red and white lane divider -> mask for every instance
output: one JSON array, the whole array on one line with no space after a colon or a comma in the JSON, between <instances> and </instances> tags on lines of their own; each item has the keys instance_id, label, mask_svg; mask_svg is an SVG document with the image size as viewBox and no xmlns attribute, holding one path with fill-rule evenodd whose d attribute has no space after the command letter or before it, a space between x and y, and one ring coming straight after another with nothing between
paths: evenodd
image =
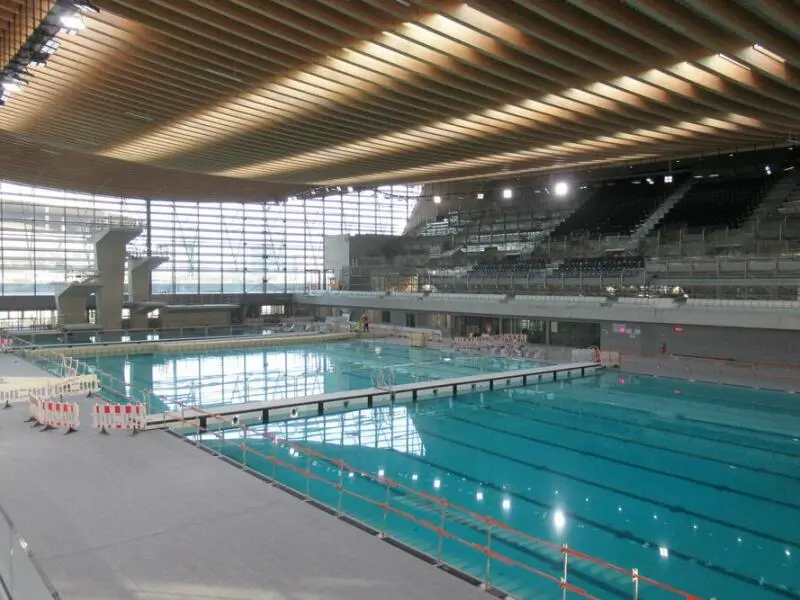
<instances>
[{"instance_id":1,"label":"red and white lane divider","mask_svg":"<svg viewBox=\"0 0 800 600\"><path fill-rule=\"evenodd\" d=\"M108 434L108 429L128 430L132 431L134 435L145 428L146 424L146 408L144 404L110 405L112 404L95 404L93 416L93 427L100 430L100 434Z\"/></svg>"},{"instance_id":2,"label":"red and white lane divider","mask_svg":"<svg viewBox=\"0 0 800 600\"><path fill-rule=\"evenodd\" d=\"M80 426L80 413L78 403L52 400L43 400L35 394L30 394L28 400L30 415L29 421L36 427L41 426L43 432L55 429L66 429L66 434L72 433L78 430Z\"/></svg>"}]
</instances>

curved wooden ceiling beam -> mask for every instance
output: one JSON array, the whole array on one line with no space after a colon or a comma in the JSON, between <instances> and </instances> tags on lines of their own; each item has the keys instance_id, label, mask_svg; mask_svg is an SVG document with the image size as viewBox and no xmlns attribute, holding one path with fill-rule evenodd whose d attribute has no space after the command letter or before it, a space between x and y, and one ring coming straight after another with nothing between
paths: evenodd
<instances>
[{"instance_id":1,"label":"curved wooden ceiling beam","mask_svg":"<svg viewBox=\"0 0 800 600\"><path fill-rule=\"evenodd\" d=\"M618 0L407 0L320 0L313 2L282 0L95 0L103 12L87 16L88 28L79 35L66 37L46 68L37 70L31 83L0 110L0 139L38 149L24 151L25 161L0 161L0 177L33 177L36 153L51 150L61 159L47 160L39 179L129 194L136 177L151 177L146 193L184 193L195 176L198 197L218 197L222 190L244 199L255 189L269 199L320 181L351 185L464 179L675 156L739 147L784 143L800 129L800 70L797 63L800 14L788 0ZM23 4L0 0L0 23Z\"/></svg>"}]
</instances>

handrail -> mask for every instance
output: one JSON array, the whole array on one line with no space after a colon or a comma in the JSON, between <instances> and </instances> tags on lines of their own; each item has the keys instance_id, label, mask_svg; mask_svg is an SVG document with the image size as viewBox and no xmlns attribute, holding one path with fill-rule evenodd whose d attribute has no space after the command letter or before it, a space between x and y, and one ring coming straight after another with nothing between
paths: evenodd
<instances>
[{"instance_id":1,"label":"handrail","mask_svg":"<svg viewBox=\"0 0 800 600\"><path fill-rule=\"evenodd\" d=\"M585 590L567 582L565 578L560 578L525 564L492 550L488 546L482 546L464 539L446 530L443 526L434 524L390 505L388 499L384 502L380 502L374 499L351 491L344 488L343 483L335 483L308 470L286 462L272 456L267 455L244 444L240 445L244 452L252 452L272 463L283 467L332 487L341 493L357 498L384 510L407 519L442 536L458 542L486 555L488 559L493 558L510 566L516 566L559 585L563 590L575 593L582 597L593 600L599 600ZM341 462L342 475L345 469L363 476L368 474L347 468L346 463ZM385 479L384 483L390 488L390 480ZM388 537L385 529L380 533L384 537ZM440 555L437 559L443 563Z\"/></svg>"},{"instance_id":2,"label":"handrail","mask_svg":"<svg viewBox=\"0 0 800 600\"><path fill-rule=\"evenodd\" d=\"M644 582L681 597L685 600L700 600L699 597L664 583L641 575L637 569L627 569L604 560L569 548L566 544L561 546L515 529L504 523L442 498L431 495L386 477L373 475L355 467L342 460L333 458L311 448L280 437L266 431L255 433L260 439L269 439L274 445L285 446L333 465L340 469L340 483L337 485L306 470L299 470L311 478L323 480L332 485L341 493L351 493L343 488L342 479L345 470L370 480L387 486L387 501L380 506L395 513L395 508L388 506L388 492L390 488L397 488L411 495L420 497L439 506L444 510L452 509L484 523L490 528L498 528L550 550L564 554L564 575L560 580L526 565L515 564L536 574L555 581L559 581L562 589L574 592L586 598L595 598L586 591L567 583L568 557L595 563L618 573L630 576L634 587L634 598L638 597L639 582ZM232 422L219 413L214 413L200 408L186 406L183 402L175 401L183 409L190 409L197 413L202 413L207 419L204 427L198 419L193 423L184 418L182 414L176 411L177 420L190 429L197 429L196 443L199 447L203 433L214 435L224 443L226 439L215 430L209 429L208 418L215 419L229 426ZM253 427L240 423L239 428L243 433L241 448L246 467L246 453L251 452L275 464L284 463L275 457L264 454L257 449L247 445L247 433ZM487 555L487 560L492 552L488 546L475 548ZM459 540L471 545L475 547L474 543L464 540ZM296 472L300 467L289 465ZM504 556L511 564L517 562ZM441 533L450 537L450 531ZM409 515L416 523L416 517ZM427 526L437 527L428 522Z\"/></svg>"},{"instance_id":3,"label":"handrail","mask_svg":"<svg viewBox=\"0 0 800 600\"><path fill-rule=\"evenodd\" d=\"M25 557L32 567L45 590L48 595L55 600L60 600L61 597L43 570L29 544L20 534L4 507L0 503L0 520L4 521L8 528L9 538L8 546L0 549L0 552L7 552L9 557L9 566L4 578L4 571L2 561L0 561L0 593L12 600L28 600L28 597L15 597L15 590L14 557L19 554ZM25 588L30 590L30 584L26 584Z\"/></svg>"}]
</instances>

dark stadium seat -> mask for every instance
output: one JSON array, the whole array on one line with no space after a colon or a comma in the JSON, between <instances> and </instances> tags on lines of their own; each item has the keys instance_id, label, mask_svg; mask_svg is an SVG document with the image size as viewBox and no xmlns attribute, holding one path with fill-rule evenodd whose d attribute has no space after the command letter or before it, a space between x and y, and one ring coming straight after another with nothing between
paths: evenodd
<instances>
[{"instance_id":1,"label":"dark stadium seat","mask_svg":"<svg viewBox=\"0 0 800 600\"><path fill-rule=\"evenodd\" d=\"M766 175L728 178L705 178L697 182L664 218L660 224L660 228L665 229L683 227L690 229L738 227L742 224L756 207L772 183L772 178Z\"/></svg>"},{"instance_id":2,"label":"dark stadium seat","mask_svg":"<svg viewBox=\"0 0 800 600\"><path fill-rule=\"evenodd\" d=\"M605 257L580 258L566 258L558 269L559 274L569 277L582 276L586 277L613 276L634 272L643 268L645 262L643 256L617 256Z\"/></svg>"},{"instance_id":3,"label":"dark stadium seat","mask_svg":"<svg viewBox=\"0 0 800 600\"><path fill-rule=\"evenodd\" d=\"M592 197L556 228L553 233L554 238L578 234L601 235L627 235L633 232L661 203L669 193L680 185L679 176L674 176L672 183L665 183L663 176L659 177L609 181L601 184L595 190Z\"/></svg>"}]
</instances>

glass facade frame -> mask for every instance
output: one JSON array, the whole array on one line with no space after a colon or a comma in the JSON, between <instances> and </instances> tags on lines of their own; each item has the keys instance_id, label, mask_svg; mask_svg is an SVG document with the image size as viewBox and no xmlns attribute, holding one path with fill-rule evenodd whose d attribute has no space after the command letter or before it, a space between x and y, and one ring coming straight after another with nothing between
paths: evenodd
<instances>
[{"instance_id":1,"label":"glass facade frame","mask_svg":"<svg viewBox=\"0 0 800 600\"><path fill-rule=\"evenodd\" d=\"M92 234L105 228L109 220L132 220L140 223L144 231L127 248L139 256L149 252L167 255L170 260L153 272L153 294L191 294L288 292L324 286L323 261L324 235L367 234L401 235L421 193L421 186L395 185L308 198L293 197L282 203L190 202L118 198L33 187L0 181L0 295L51 295L65 283L93 271L95 262Z\"/></svg>"}]
</instances>

